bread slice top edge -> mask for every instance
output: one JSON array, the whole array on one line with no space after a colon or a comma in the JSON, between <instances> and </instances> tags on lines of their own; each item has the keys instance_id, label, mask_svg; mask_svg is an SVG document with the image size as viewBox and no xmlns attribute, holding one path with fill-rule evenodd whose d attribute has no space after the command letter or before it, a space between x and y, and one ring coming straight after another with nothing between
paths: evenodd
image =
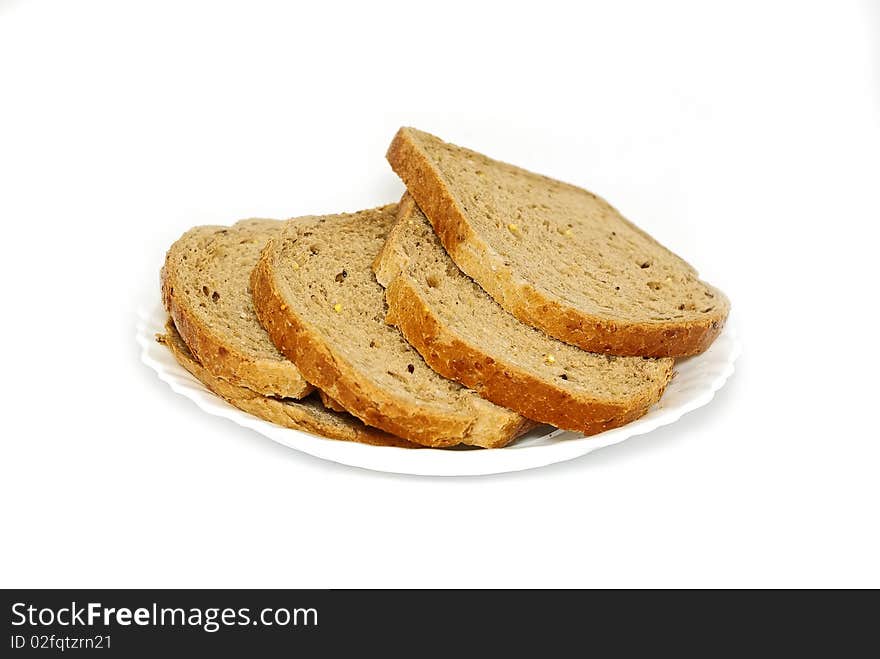
<instances>
[{"instance_id":1,"label":"bread slice top edge","mask_svg":"<svg viewBox=\"0 0 880 659\"><path fill-rule=\"evenodd\" d=\"M449 144L426 132L401 127L390 146L386 157L428 219L455 263L513 315L561 340L590 351L622 355L665 357L687 356L703 352L722 331L731 304L721 291L701 281L690 265L619 214L608 202L585 190L493 159L474 151Z\"/></svg>"},{"instance_id":2,"label":"bread slice top edge","mask_svg":"<svg viewBox=\"0 0 880 659\"><path fill-rule=\"evenodd\" d=\"M409 194L405 194L399 205L397 220L373 265L378 281L385 286L389 321L394 323L434 370L473 389L496 404L513 409L527 417L565 429L592 434L626 423L642 415L659 399L673 374L673 360L610 356L588 352L559 341L516 319L455 266L435 235L430 224Z\"/></svg>"},{"instance_id":3,"label":"bread slice top edge","mask_svg":"<svg viewBox=\"0 0 880 659\"><path fill-rule=\"evenodd\" d=\"M313 389L296 367L277 350L256 317L249 288L250 274L266 241L281 228L283 221L262 219L242 220L232 226L199 226L188 231L169 248L160 276L163 303L181 336L202 365L214 375L238 386L244 386L260 394L286 398L301 398L309 394Z\"/></svg>"},{"instance_id":4,"label":"bread slice top edge","mask_svg":"<svg viewBox=\"0 0 880 659\"><path fill-rule=\"evenodd\" d=\"M485 447L502 447L535 423L511 411L495 405L431 370L395 327L385 324L384 292L371 271L371 265L395 219L396 204L354 213L302 218L287 223L282 232L268 243L253 274L252 285L258 316L281 351L296 363L306 378L351 413L370 425L426 446L444 447L462 444Z\"/></svg>"}]
</instances>

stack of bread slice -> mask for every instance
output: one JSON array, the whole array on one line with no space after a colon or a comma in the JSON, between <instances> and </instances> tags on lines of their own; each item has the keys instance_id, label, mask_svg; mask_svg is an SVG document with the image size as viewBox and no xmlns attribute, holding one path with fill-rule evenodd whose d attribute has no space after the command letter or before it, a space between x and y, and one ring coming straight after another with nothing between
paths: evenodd
<instances>
[{"instance_id":1,"label":"stack of bread slice","mask_svg":"<svg viewBox=\"0 0 880 659\"><path fill-rule=\"evenodd\" d=\"M503 447L540 422L590 435L630 422L646 413L660 398L674 371L674 358L702 353L721 332L730 307L724 294L699 279L695 270L590 192L502 163L411 128L402 128L392 142L387 158L408 188L401 202L353 213L274 220L246 220L229 227L198 227L185 233L169 250L162 272L162 297L170 319L161 338L180 363L207 387L240 409L275 423L330 438L399 447Z\"/></svg>"}]
</instances>

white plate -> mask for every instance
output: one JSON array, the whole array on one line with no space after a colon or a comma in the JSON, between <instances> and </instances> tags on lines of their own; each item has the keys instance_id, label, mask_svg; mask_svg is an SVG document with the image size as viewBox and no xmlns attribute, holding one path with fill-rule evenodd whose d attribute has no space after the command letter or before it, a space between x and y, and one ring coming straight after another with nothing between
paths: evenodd
<instances>
[{"instance_id":1,"label":"white plate","mask_svg":"<svg viewBox=\"0 0 880 659\"><path fill-rule=\"evenodd\" d=\"M625 426L589 437L544 426L536 428L506 448L473 450L406 449L393 447L380 447L323 438L301 431L280 427L240 411L210 391L177 363L169 351L155 340L155 335L164 331L166 312L159 306L139 312L136 336L141 348L141 360L153 369L172 389L193 401L205 412L229 419L284 445L327 460L379 471L420 475L447 476L480 475L523 470L569 460L674 422L683 415L708 403L734 371L734 362L741 349L733 328L727 327L704 355L677 361L675 376L660 401L644 417Z\"/></svg>"}]
</instances>

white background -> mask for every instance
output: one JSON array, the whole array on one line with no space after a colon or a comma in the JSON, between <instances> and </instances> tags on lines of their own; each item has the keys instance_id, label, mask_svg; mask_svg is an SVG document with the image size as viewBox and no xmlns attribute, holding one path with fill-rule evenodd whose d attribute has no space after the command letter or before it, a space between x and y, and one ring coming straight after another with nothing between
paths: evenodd
<instances>
[{"instance_id":1,"label":"white background","mask_svg":"<svg viewBox=\"0 0 880 659\"><path fill-rule=\"evenodd\" d=\"M880 586L877 275L880 210L880 8L871 2L610 3L455 3L0 1L0 220L2 224L3 319L0 586L184 587L497 586ZM403 189L382 156L394 132L402 123L592 189L690 261L730 295L745 350L733 378L712 403L669 427L569 463L524 473L462 480L392 476L337 466L286 449L230 422L207 416L140 365L134 337L134 308L158 294L158 269L168 245L191 225L364 208L395 200Z\"/></svg>"}]
</instances>

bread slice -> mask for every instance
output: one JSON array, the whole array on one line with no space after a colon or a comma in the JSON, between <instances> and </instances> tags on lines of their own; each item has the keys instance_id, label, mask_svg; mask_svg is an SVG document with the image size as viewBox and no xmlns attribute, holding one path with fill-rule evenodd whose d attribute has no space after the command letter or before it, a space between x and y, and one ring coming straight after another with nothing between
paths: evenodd
<instances>
[{"instance_id":1,"label":"bread slice","mask_svg":"<svg viewBox=\"0 0 880 659\"><path fill-rule=\"evenodd\" d=\"M420 446L365 425L347 413L340 414L326 409L315 394L301 400L283 400L261 395L245 387L240 387L214 375L200 364L190 351L170 319L166 326L166 334L157 336L157 340L167 346L180 364L209 389L237 408L262 419L288 428L292 428L334 439L384 446L394 446L406 448L416 448Z\"/></svg>"},{"instance_id":2,"label":"bread slice","mask_svg":"<svg viewBox=\"0 0 880 659\"><path fill-rule=\"evenodd\" d=\"M427 446L442 447L464 444L486 447L502 447L534 423L513 412L486 401L472 391L435 373L394 327L385 324L384 290L373 277L371 266L395 220L396 204L357 213L303 218L288 222L280 234L269 241L252 276L252 288L258 316L281 351L296 363L307 379L367 424Z\"/></svg>"},{"instance_id":3,"label":"bread slice","mask_svg":"<svg viewBox=\"0 0 880 659\"><path fill-rule=\"evenodd\" d=\"M261 394L285 398L302 398L314 389L302 376L296 367L277 350L256 317L249 288L250 274L270 236L280 231L283 222L275 220L252 219L239 222L231 227L205 226L195 228L185 233L169 250L161 273L163 302L185 342L202 365L214 375L238 386L243 386Z\"/></svg>"},{"instance_id":4,"label":"bread slice","mask_svg":"<svg viewBox=\"0 0 880 659\"><path fill-rule=\"evenodd\" d=\"M386 156L428 218L455 263L515 317L557 338L590 351L613 354L661 357L693 355L704 351L722 330L730 305L723 293L698 279L695 269L624 218L604 200L587 191L486 157L411 128L400 128Z\"/></svg>"},{"instance_id":5,"label":"bread slice","mask_svg":"<svg viewBox=\"0 0 880 659\"><path fill-rule=\"evenodd\" d=\"M339 412L347 412L344 407L343 407L325 392L317 390L322 403L327 409Z\"/></svg>"},{"instance_id":6,"label":"bread slice","mask_svg":"<svg viewBox=\"0 0 880 659\"><path fill-rule=\"evenodd\" d=\"M379 282L387 287L388 322L395 324L434 370L473 389L492 402L514 410L527 417L565 429L594 434L629 422L643 415L659 399L673 373L673 360L613 356L587 352L555 339L515 319L454 265L422 212L407 193L399 204L398 219L373 267Z\"/></svg>"}]
</instances>

